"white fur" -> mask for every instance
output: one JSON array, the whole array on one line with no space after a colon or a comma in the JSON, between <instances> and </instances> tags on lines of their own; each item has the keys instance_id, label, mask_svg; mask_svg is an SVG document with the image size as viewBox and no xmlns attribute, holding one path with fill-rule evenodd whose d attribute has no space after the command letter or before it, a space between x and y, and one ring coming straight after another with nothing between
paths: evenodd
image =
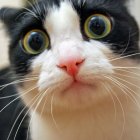
<instances>
[{"instance_id":1,"label":"white fur","mask_svg":"<svg viewBox=\"0 0 140 140\"><path fill-rule=\"evenodd\" d=\"M36 107L37 103L32 107L31 116L31 132L32 140L104 140L120 140L121 137L124 140L140 140L140 125L139 121L140 115L138 104L140 100L137 94L139 94L139 89L134 86L135 85L140 86L140 82L134 73L139 74L139 72L135 69L130 70L133 73L118 71L114 69L115 66L122 67L138 67L138 64L128 59L123 59L110 61L120 56L115 56L109 49L109 45L96 41L91 41L89 42L83 41L80 29L79 17L78 17L76 12L68 2L63 2L60 8L55 8L49 12L49 14L46 18L44 25L50 35L52 48L48 51L45 51L33 61L33 74L39 74L39 79L33 83L24 83L24 90L35 84L38 85L38 89L23 97L26 104L30 106L31 99L36 95L47 90L46 95L40 101L40 105ZM70 76L63 70L57 67L61 54L65 48L76 49L79 54L86 60L80 67L80 70L76 77L77 80L83 83L83 87L77 89L74 87L68 88L73 82L73 78ZM116 85L110 80L103 76L111 76L113 75L133 83L134 85L129 84L124 81L118 80L120 81L134 91L130 94L127 90L124 92L123 88ZM113 91L108 92L108 84L112 89ZM129 75L125 77L121 75L116 75L117 73ZM44 108L44 112L42 113L42 108ZM47 98L45 106L44 105Z\"/></svg>"}]
</instances>

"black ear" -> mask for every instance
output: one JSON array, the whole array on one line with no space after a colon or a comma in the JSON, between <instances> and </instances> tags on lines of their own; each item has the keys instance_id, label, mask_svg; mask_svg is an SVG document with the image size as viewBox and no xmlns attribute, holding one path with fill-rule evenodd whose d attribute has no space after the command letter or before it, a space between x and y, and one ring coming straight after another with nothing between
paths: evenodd
<instances>
[{"instance_id":1,"label":"black ear","mask_svg":"<svg viewBox=\"0 0 140 140\"><path fill-rule=\"evenodd\" d=\"M11 8L5 7L6 8L1 8L0 11L0 21L1 21L8 27L10 27L10 25L14 24L16 21L18 17L18 14L19 16L21 11L18 9Z\"/></svg>"}]
</instances>

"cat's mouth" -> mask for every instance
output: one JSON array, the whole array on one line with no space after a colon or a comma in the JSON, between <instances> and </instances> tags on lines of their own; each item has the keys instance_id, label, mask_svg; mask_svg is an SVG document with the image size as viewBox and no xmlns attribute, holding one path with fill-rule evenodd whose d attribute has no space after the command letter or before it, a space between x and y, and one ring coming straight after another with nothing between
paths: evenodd
<instances>
[{"instance_id":1,"label":"cat's mouth","mask_svg":"<svg viewBox=\"0 0 140 140\"><path fill-rule=\"evenodd\" d=\"M95 84L91 84L75 79L74 79L72 83L71 81L71 83L66 89L65 87L64 94L65 92L69 92L69 91L73 93L78 93L79 94L84 93L84 92L89 90L92 89L92 90L97 88Z\"/></svg>"}]
</instances>

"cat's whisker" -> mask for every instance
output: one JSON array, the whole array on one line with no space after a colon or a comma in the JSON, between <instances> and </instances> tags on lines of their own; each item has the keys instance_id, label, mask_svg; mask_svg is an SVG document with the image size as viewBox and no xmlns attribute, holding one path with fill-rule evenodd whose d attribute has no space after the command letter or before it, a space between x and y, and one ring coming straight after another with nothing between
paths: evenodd
<instances>
[{"instance_id":1,"label":"cat's whisker","mask_svg":"<svg viewBox=\"0 0 140 140\"><path fill-rule=\"evenodd\" d=\"M13 100L11 101L0 110L0 113L3 111L9 106L17 100L24 96L28 94L33 90L39 87L37 86L33 86L33 87L24 92L19 96Z\"/></svg>"},{"instance_id":2,"label":"cat's whisker","mask_svg":"<svg viewBox=\"0 0 140 140\"><path fill-rule=\"evenodd\" d=\"M0 97L0 100L6 99L18 96L15 94L14 95L2 97Z\"/></svg>"},{"instance_id":3,"label":"cat's whisker","mask_svg":"<svg viewBox=\"0 0 140 140\"><path fill-rule=\"evenodd\" d=\"M134 66L136 67L132 66L113 66L112 68L113 70L120 69L133 69L131 70L136 69L140 70L140 69L139 65L138 67ZM93 67L93 64L89 64L86 66L88 69ZM100 69L101 69L103 68L99 65L95 66Z\"/></svg>"},{"instance_id":4,"label":"cat's whisker","mask_svg":"<svg viewBox=\"0 0 140 140\"><path fill-rule=\"evenodd\" d=\"M127 91L132 97L136 102L139 108L140 108L140 105L136 99L136 97L132 94L133 92L135 95L140 98L140 95L138 94L133 90L128 87L129 87L122 83L123 83L117 80L116 77L115 79L117 82L120 83L120 85L122 85L122 88L125 88L125 90L127 90ZM113 78L114 79L114 78ZM131 93L132 92L132 93Z\"/></svg>"},{"instance_id":5,"label":"cat's whisker","mask_svg":"<svg viewBox=\"0 0 140 140\"><path fill-rule=\"evenodd\" d=\"M114 99L112 94L111 94L110 90L106 85L105 83L102 83L104 87L108 92L109 93L111 98L113 102L114 108L114 113L115 115L114 116L116 122L117 114L116 103Z\"/></svg>"},{"instance_id":6,"label":"cat's whisker","mask_svg":"<svg viewBox=\"0 0 140 140\"><path fill-rule=\"evenodd\" d=\"M109 62L113 62L114 61L123 59L128 58L134 56L140 55L140 53L135 53L128 55L116 58L109 60Z\"/></svg>"},{"instance_id":7,"label":"cat's whisker","mask_svg":"<svg viewBox=\"0 0 140 140\"><path fill-rule=\"evenodd\" d=\"M28 137L29 129L30 129L30 124L31 124L33 117L31 117L31 119L30 119L30 123L29 123L28 130L27 130L27 137L26 137L26 140L28 139L29 136ZM41 110L41 113L40 116L42 116L43 110L44 110L46 104L46 102L48 98L46 98L45 102L44 102L42 110ZM46 90L43 94L42 100L44 96L46 96L47 93L49 89ZM51 85L51 87L57 85L57 83L54 83ZM51 100L51 106L52 106L52 103L53 103L53 99ZM63 83L65 80L62 80L61 82L58 83ZM50 95L52 92L50 92ZM35 113L35 110L33 114ZM54 96L53 94L52 96ZM52 107L51 107L52 108ZM52 109L51 109L52 110Z\"/></svg>"},{"instance_id":8,"label":"cat's whisker","mask_svg":"<svg viewBox=\"0 0 140 140\"><path fill-rule=\"evenodd\" d=\"M30 116L30 120L27 131L27 135L26 140L28 140L29 135L28 137L28 135L31 123L34 115L38 107L43 99L46 95L50 88L49 88L42 93L39 94L41 94L41 98L40 98L38 103L37 104L33 112L31 118ZM47 99L47 98L46 97L46 99ZM29 111L30 113L30 110Z\"/></svg>"},{"instance_id":9,"label":"cat's whisker","mask_svg":"<svg viewBox=\"0 0 140 140\"><path fill-rule=\"evenodd\" d=\"M11 96L3 96L3 97L0 97L0 100L2 100L2 99L8 99L8 98L16 97L17 96L17 94L13 93L14 95L11 95ZM9 83L8 85L6 85L6 87L4 87L1 89L0 90L1 90L7 87L7 86L9 86L9 84L11 85L15 83ZM31 80L32 81L32 80ZM23 82L24 82L24 81ZM26 82L26 81L25 81ZM18 84L18 83L17 84Z\"/></svg>"},{"instance_id":10,"label":"cat's whisker","mask_svg":"<svg viewBox=\"0 0 140 140\"><path fill-rule=\"evenodd\" d=\"M117 95L113 90L109 84L108 83L108 87L114 96L115 96L119 103L122 111L123 119L122 131L120 136L120 140L122 139L125 129L126 121L124 108L121 102L121 101Z\"/></svg>"},{"instance_id":11,"label":"cat's whisker","mask_svg":"<svg viewBox=\"0 0 140 140\"><path fill-rule=\"evenodd\" d=\"M123 74L117 73L114 74L120 76L121 76L134 79L140 80L140 78L136 76L131 76Z\"/></svg>"},{"instance_id":12,"label":"cat's whisker","mask_svg":"<svg viewBox=\"0 0 140 140\"><path fill-rule=\"evenodd\" d=\"M47 90L44 92L39 94L39 96L38 96L36 101L30 106L30 110L29 108L28 110L25 114L20 123L16 131L14 138L14 140L16 140L16 137L21 126L26 116L28 115L35 103L37 103L37 105L36 105L34 110L33 113L34 114L41 102L43 98L47 91ZM49 89L48 88L48 90L49 90ZM32 120L32 117L31 118ZM30 122L31 122L31 121L30 120ZM30 126L30 123L29 124Z\"/></svg>"},{"instance_id":13,"label":"cat's whisker","mask_svg":"<svg viewBox=\"0 0 140 140\"><path fill-rule=\"evenodd\" d=\"M13 130L18 120L22 113L26 110L27 106L29 106L31 107L27 110L27 111L25 115L24 114L24 119L26 117L29 112L29 109L31 109L31 108L38 99L39 99L40 95L37 94L37 95L32 98L34 99L30 99L32 100L26 105L25 106L21 111L14 122L10 131L8 135L7 140L9 140ZM30 105L33 101L33 104L30 106ZM35 100L35 101L34 102L34 100Z\"/></svg>"},{"instance_id":14,"label":"cat's whisker","mask_svg":"<svg viewBox=\"0 0 140 140\"><path fill-rule=\"evenodd\" d=\"M115 83L116 86L118 86L119 88L125 95L129 97L131 101L137 106L140 108L140 106L137 100L131 92L127 90L126 85L123 85L121 82L118 81L119 81L111 77L107 77L107 76L105 76L106 78L110 79L113 83ZM125 90L127 90L127 92ZM129 92L127 93L127 92ZM128 94L128 93L130 93ZM129 95L130 94L130 95Z\"/></svg>"},{"instance_id":15,"label":"cat's whisker","mask_svg":"<svg viewBox=\"0 0 140 140\"><path fill-rule=\"evenodd\" d=\"M54 96L55 94L53 92L51 99L51 113L52 119L56 128L60 133L61 131L55 119L53 112L53 106Z\"/></svg>"},{"instance_id":16,"label":"cat's whisker","mask_svg":"<svg viewBox=\"0 0 140 140\"><path fill-rule=\"evenodd\" d=\"M10 78L15 79L25 78L29 78L40 77L38 75L40 74L31 74L27 76L18 75L18 73L15 77L14 75L10 76L8 75Z\"/></svg>"},{"instance_id":17,"label":"cat's whisker","mask_svg":"<svg viewBox=\"0 0 140 140\"><path fill-rule=\"evenodd\" d=\"M34 81L38 79L38 77L33 77L35 78L26 78L18 80L16 80L7 84L3 85L0 86L0 91L1 91L6 88L6 87L11 85L18 84L26 82Z\"/></svg>"},{"instance_id":18,"label":"cat's whisker","mask_svg":"<svg viewBox=\"0 0 140 140\"><path fill-rule=\"evenodd\" d=\"M115 77L117 79L129 84L130 85L131 85L139 89L140 89L140 87L139 87L136 85L130 82L116 76L112 76Z\"/></svg>"},{"instance_id":19,"label":"cat's whisker","mask_svg":"<svg viewBox=\"0 0 140 140\"><path fill-rule=\"evenodd\" d=\"M134 72L129 70L121 69L116 69L116 71L121 71L127 73L125 72L138 76L140 76L140 74Z\"/></svg>"},{"instance_id":20,"label":"cat's whisker","mask_svg":"<svg viewBox=\"0 0 140 140\"><path fill-rule=\"evenodd\" d=\"M140 67L132 67L126 66L128 67L118 66L113 66L113 69L136 69L140 70Z\"/></svg>"}]
</instances>

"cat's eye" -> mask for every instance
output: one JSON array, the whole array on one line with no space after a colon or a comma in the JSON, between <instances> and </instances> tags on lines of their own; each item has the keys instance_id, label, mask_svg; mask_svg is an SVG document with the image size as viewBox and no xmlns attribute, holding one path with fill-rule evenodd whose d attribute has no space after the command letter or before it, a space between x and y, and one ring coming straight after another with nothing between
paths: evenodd
<instances>
[{"instance_id":1,"label":"cat's eye","mask_svg":"<svg viewBox=\"0 0 140 140\"><path fill-rule=\"evenodd\" d=\"M27 53L32 54L38 54L42 52L49 47L49 38L46 33L41 30L35 29L36 30L32 30L25 35L23 39L23 48Z\"/></svg>"},{"instance_id":2,"label":"cat's eye","mask_svg":"<svg viewBox=\"0 0 140 140\"><path fill-rule=\"evenodd\" d=\"M84 30L86 34L89 38L96 39L101 39L107 36L111 31L112 27L112 23L109 17L101 14L95 14L91 16L86 20L84 27Z\"/></svg>"}]
</instances>

